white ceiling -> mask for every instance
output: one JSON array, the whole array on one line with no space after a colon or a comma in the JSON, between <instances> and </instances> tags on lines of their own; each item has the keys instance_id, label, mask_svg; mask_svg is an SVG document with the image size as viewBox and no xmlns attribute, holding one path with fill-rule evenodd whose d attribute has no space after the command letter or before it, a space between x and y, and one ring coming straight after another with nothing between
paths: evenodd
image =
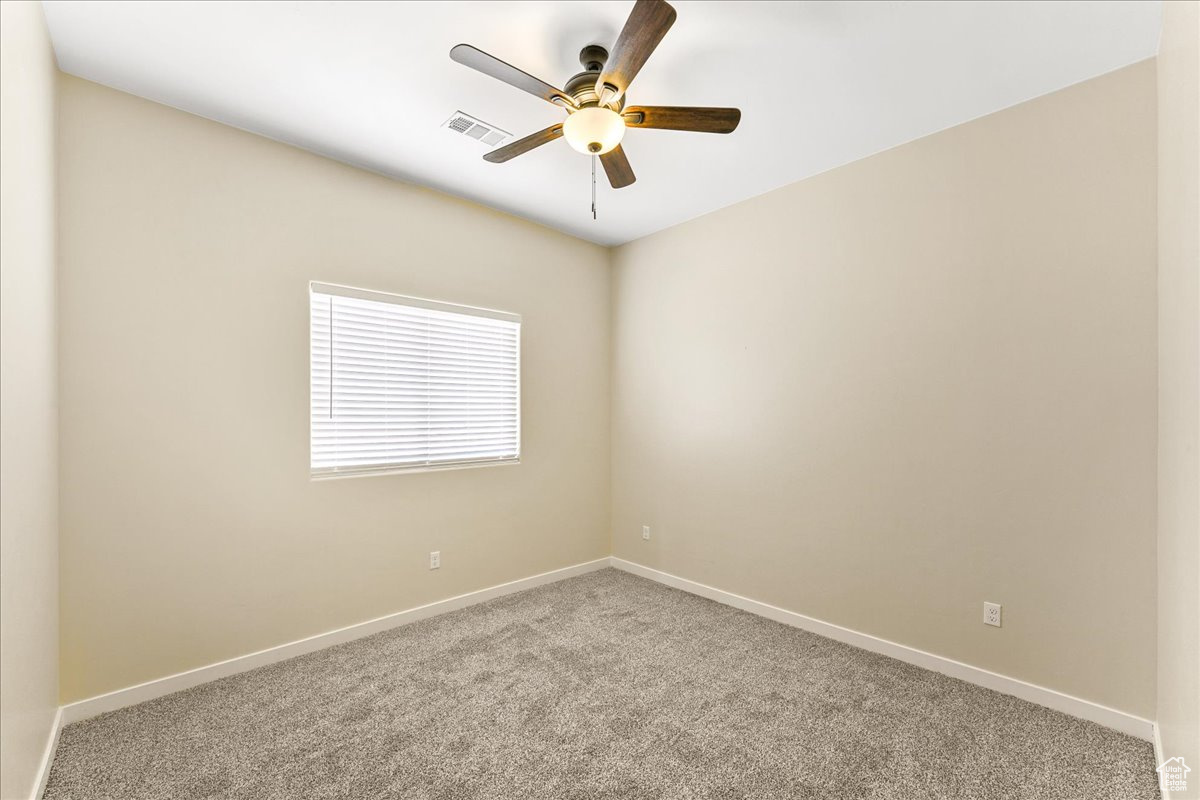
<instances>
[{"instance_id":1,"label":"white ceiling","mask_svg":"<svg viewBox=\"0 0 1200 800\"><path fill-rule=\"evenodd\" d=\"M738 106L744 111L740 128L729 136L653 130L629 130L624 146L638 179L629 189L612 190L599 171L599 220L590 215L590 161L559 140L502 165L484 162L485 145L440 126L458 109L522 137L563 117L554 106L451 61L447 51L465 41L558 86L579 70L578 50L593 41L611 47L632 5L632 1L516 2L128 2L45 0L48 22L61 69L72 74L395 177L459 195L599 243L619 244L860 158L1152 56L1157 52L1161 7L1159 0L1036 2L730 2L672 0L679 18L628 93L632 104Z\"/></svg>"}]
</instances>

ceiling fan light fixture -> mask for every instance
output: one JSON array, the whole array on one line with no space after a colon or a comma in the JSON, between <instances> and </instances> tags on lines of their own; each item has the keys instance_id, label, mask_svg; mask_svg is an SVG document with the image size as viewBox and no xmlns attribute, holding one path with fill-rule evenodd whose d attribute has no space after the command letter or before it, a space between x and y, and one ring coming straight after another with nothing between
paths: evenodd
<instances>
[{"instance_id":1,"label":"ceiling fan light fixture","mask_svg":"<svg viewBox=\"0 0 1200 800\"><path fill-rule=\"evenodd\" d=\"M588 155L600 155L610 152L620 144L625 131L624 119L617 113L607 108L594 106L580 109L569 115L563 124L563 134L570 146L578 152Z\"/></svg>"}]
</instances>

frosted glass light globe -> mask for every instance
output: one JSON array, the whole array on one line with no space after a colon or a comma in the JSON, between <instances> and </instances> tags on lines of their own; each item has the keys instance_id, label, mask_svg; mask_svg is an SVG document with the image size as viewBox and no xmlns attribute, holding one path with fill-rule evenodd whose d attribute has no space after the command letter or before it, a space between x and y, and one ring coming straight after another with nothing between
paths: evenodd
<instances>
[{"instance_id":1,"label":"frosted glass light globe","mask_svg":"<svg viewBox=\"0 0 1200 800\"><path fill-rule=\"evenodd\" d=\"M570 146L578 152L591 155L600 155L609 152L619 145L625 132L625 125L622 117L612 110L602 107L586 107L569 115L563 124L563 134Z\"/></svg>"}]
</instances>

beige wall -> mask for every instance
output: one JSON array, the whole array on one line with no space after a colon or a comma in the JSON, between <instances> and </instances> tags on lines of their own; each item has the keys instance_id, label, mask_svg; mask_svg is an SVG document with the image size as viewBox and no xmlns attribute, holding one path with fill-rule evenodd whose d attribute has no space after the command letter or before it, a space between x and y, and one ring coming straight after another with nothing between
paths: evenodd
<instances>
[{"instance_id":1,"label":"beige wall","mask_svg":"<svg viewBox=\"0 0 1200 800\"><path fill-rule=\"evenodd\" d=\"M847 627L1152 718L1155 710L1155 67L1144 62L733 206L619 248L614 255L613 550L617 556ZM984 600L1005 605L1002 630L981 623ZM651 541L641 540L641 524L652 525Z\"/></svg>"},{"instance_id":2,"label":"beige wall","mask_svg":"<svg viewBox=\"0 0 1200 800\"><path fill-rule=\"evenodd\" d=\"M60 84L62 583L62 700L72 701L447 597L609 554L609 270L606 250L491 210L384 178L65 75ZM308 467L308 282L313 279L510 311L523 314L523 461L520 465L311 482ZM428 570L428 553L441 550L442 569Z\"/></svg>"},{"instance_id":3,"label":"beige wall","mask_svg":"<svg viewBox=\"0 0 1200 800\"><path fill-rule=\"evenodd\" d=\"M611 311L607 251L501 214L373 175L73 78L60 77L62 588L62 700L68 702L452 595L605 555L609 549L609 343L612 336L612 550L616 555L826 620L1153 718L1155 714L1155 68L1149 61L805 181L614 250ZM524 460L522 466L311 482L307 470L307 281L315 279L515 311L524 314ZM979 622L984 599L1005 604L1005 628L988 629ZM443 569L427 570L429 550L442 550Z\"/></svg>"},{"instance_id":4,"label":"beige wall","mask_svg":"<svg viewBox=\"0 0 1200 800\"><path fill-rule=\"evenodd\" d=\"M0 798L31 797L56 713L58 688L58 565L54 150L55 64L39 2L0 2L0 205Z\"/></svg>"},{"instance_id":5,"label":"beige wall","mask_svg":"<svg viewBox=\"0 0 1200 800\"><path fill-rule=\"evenodd\" d=\"M1158 543L1159 629L1157 715L1164 757L1183 756L1192 769L1188 793L1175 793L1173 797L1200 797L1200 374L1200 79L1200 6L1195 2L1166 2L1158 62L1159 138L1158 230L1159 234L1159 380Z\"/></svg>"}]
</instances>

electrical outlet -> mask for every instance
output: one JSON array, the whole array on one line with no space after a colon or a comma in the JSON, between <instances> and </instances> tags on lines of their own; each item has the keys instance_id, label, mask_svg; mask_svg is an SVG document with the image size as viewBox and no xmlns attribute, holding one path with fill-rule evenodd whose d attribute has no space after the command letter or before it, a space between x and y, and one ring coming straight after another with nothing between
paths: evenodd
<instances>
[{"instance_id":1,"label":"electrical outlet","mask_svg":"<svg viewBox=\"0 0 1200 800\"><path fill-rule=\"evenodd\" d=\"M1002 606L996 603L984 602L983 623L989 625L997 627L1002 627Z\"/></svg>"},{"instance_id":2,"label":"electrical outlet","mask_svg":"<svg viewBox=\"0 0 1200 800\"><path fill-rule=\"evenodd\" d=\"M440 551L431 551L429 559L430 563L429 568L432 570L440 568Z\"/></svg>"},{"instance_id":3,"label":"electrical outlet","mask_svg":"<svg viewBox=\"0 0 1200 800\"><path fill-rule=\"evenodd\" d=\"M642 525L642 540L650 540L650 527L647 525Z\"/></svg>"}]
</instances>

